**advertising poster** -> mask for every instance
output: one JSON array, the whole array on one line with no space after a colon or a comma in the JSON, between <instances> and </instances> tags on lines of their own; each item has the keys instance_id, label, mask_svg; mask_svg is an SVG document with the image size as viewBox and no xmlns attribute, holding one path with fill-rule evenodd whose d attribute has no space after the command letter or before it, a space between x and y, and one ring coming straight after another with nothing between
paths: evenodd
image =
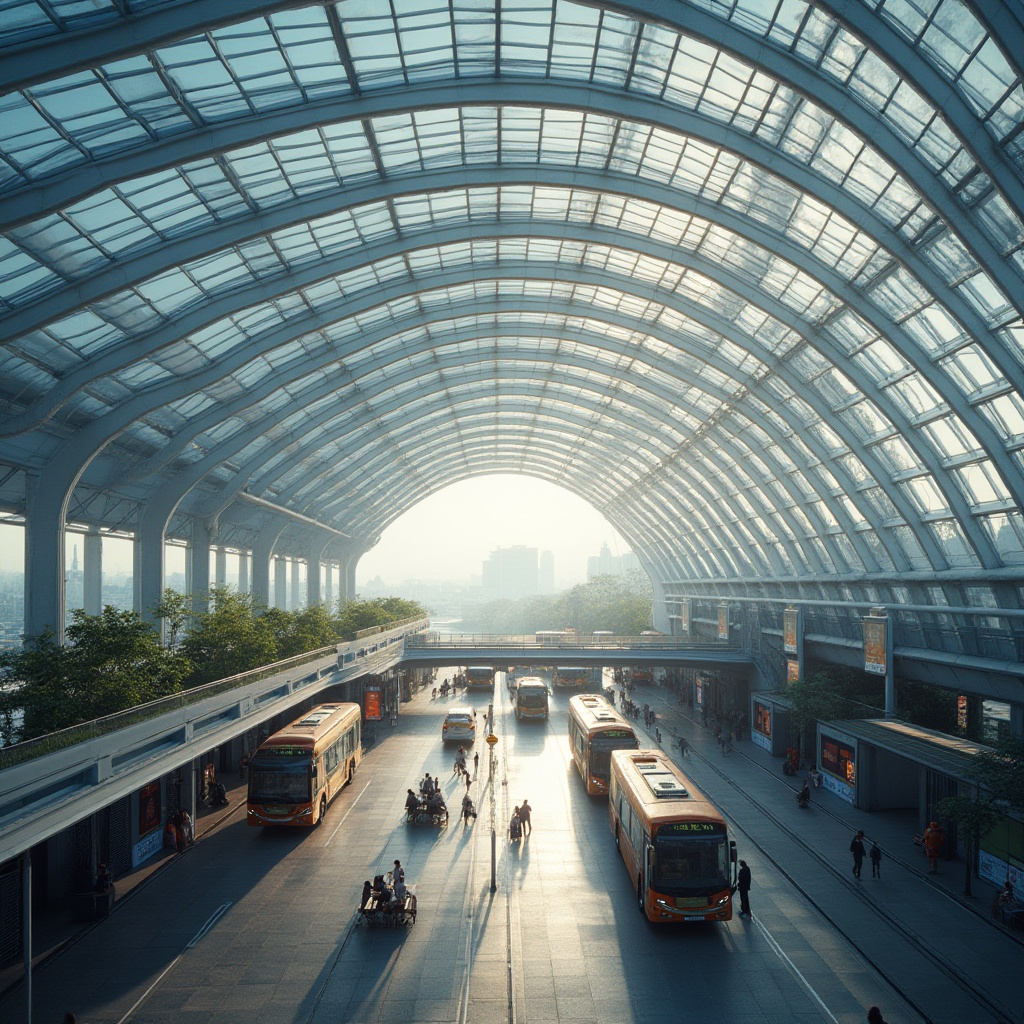
<instances>
[{"instance_id":1,"label":"advertising poster","mask_svg":"<svg viewBox=\"0 0 1024 1024\"><path fill-rule=\"evenodd\" d=\"M139 836L142 837L161 827L161 811L160 784L158 780L150 784L139 791Z\"/></svg>"},{"instance_id":2,"label":"advertising poster","mask_svg":"<svg viewBox=\"0 0 1024 1024\"><path fill-rule=\"evenodd\" d=\"M729 605L723 604L718 606L718 640L729 640Z\"/></svg>"},{"instance_id":3,"label":"advertising poster","mask_svg":"<svg viewBox=\"0 0 1024 1024\"><path fill-rule=\"evenodd\" d=\"M688 599L682 601L680 606L681 622L681 632L690 633L690 601Z\"/></svg>"},{"instance_id":4,"label":"advertising poster","mask_svg":"<svg viewBox=\"0 0 1024 1024\"><path fill-rule=\"evenodd\" d=\"M753 704L753 710L751 738L755 744L770 752L772 748L771 738L772 730L772 706L755 700Z\"/></svg>"},{"instance_id":5,"label":"advertising poster","mask_svg":"<svg viewBox=\"0 0 1024 1024\"><path fill-rule=\"evenodd\" d=\"M852 742L824 732L820 732L820 753L818 766L823 771L823 784L824 788L851 803L855 803L856 787L856 746Z\"/></svg>"},{"instance_id":6,"label":"advertising poster","mask_svg":"<svg viewBox=\"0 0 1024 1024\"><path fill-rule=\"evenodd\" d=\"M795 659L787 659L786 663L787 665L787 683L796 684L800 682L799 669L799 662Z\"/></svg>"},{"instance_id":7,"label":"advertising poster","mask_svg":"<svg viewBox=\"0 0 1024 1024\"><path fill-rule=\"evenodd\" d=\"M783 615L784 647L784 653L797 654L797 634L798 612L796 608L785 608Z\"/></svg>"},{"instance_id":8,"label":"advertising poster","mask_svg":"<svg viewBox=\"0 0 1024 1024\"><path fill-rule=\"evenodd\" d=\"M864 650L864 670L870 673L882 675L886 675L886 631L887 625L885 621L865 619L862 623Z\"/></svg>"},{"instance_id":9,"label":"advertising poster","mask_svg":"<svg viewBox=\"0 0 1024 1024\"><path fill-rule=\"evenodd\" d=\"M382 718L382 700L380 687L367 687L364 692L364 713L366 721L380 721Z\"/></svg>"}]
</instances>

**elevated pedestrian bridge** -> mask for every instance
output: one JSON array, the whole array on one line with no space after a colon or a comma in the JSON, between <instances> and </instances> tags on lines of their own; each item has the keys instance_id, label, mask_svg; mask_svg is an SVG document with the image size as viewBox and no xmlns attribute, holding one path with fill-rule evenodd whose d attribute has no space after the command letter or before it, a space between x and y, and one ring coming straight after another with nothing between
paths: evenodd
<instances>
[{"instance_id":1,"label":"elevated pedestrian bridge","mask_svg":"<svg viewBox=\"0 0 1024 1024\"><path fill-rule=\"evenodd\" d=\"M416 620L358 634L357 638L178 694L92 722L0 749L0 864L148 784L328 688L394 669L402 663L406 639L427 627L427 620Z\"/></svg>"},{"instance_id":2,"label":"elevated pedestrian bridge","mask_svg":"<svg viewBox=\"0 0 1024 1024\"><path fill-rule=\"evenodd\" d=\"M672 636L623 636L581 637L560 640L538 639L535 635L505 636L472 634L450 635L431 631L406 638L404 663L412 667L436 667L452 665L487 664L502 669L512 666L547 666L568 665L586 667L676 666L713 667L725 664L754 665L754 659L736 644L728 642L699 642Z\"/></svg>"}]
</instances>

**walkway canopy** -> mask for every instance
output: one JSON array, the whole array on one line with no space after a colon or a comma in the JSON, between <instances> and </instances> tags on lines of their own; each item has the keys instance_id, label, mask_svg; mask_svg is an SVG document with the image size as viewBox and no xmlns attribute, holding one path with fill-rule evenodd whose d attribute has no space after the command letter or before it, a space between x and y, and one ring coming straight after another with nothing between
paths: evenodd
<instances>
[{"instance_id":1,"label":"walkway canopy","mask_svg":"<svg viewBox=\"0 0 1024 1024\"><path fill-rule=\"evenodd\" d=\"M164 538L211 538L249 548L357 559L392 521L437 489L478 474L520 472L566 487L601 511L639 554L666 612L674 595L760 593L940 606L1021 607L1024 410L1024 10L1019 0L793 0L573 2L562 0L346 0L333 4L276 0L4 0L0 15L0 507L29 526L29 631L60 618L65 524L132 531L144 550L141 608L161 593Z\"/></svg>"}]
</instances>

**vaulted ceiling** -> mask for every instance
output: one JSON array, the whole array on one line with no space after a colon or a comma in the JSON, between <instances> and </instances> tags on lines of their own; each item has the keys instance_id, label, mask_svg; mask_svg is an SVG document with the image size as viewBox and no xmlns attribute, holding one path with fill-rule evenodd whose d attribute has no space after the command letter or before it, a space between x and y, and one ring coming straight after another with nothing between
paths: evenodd
<instances>
[{"instance_id":1,"label":"vaulted ceiling","mask_svg":"<svg viewBox=\"0 0 1024 1024\"><path fill-rule=\"evenodd\" d=\"M197 517L252 538L270 504L342 533L361 551L427 494L475 474L522 472L570 489L606 515L661 583L945 579L981 585L992 603L1019 606L1024 504L1024 10L1019 1L898 0L579 3L543 0L348 0L335 4L238 0L4 0L0 23L0 506L24 514L36 480L65 502L66 519L132 527L149 504L166 509L169 534Z\"/></svg>"}]
</instances>

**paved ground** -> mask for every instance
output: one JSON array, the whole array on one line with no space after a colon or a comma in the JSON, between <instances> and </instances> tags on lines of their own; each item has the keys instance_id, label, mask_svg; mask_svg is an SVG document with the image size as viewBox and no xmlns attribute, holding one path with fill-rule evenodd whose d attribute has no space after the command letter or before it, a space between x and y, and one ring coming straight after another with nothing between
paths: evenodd
<instances>
[{"instance_id":1,"label":"paved ground","mask_svg":"<svg viewBox=\"0 0 1024 1024\"><path fill-rule=\"evenodd\" d=\"M693 744L685 770L727 813L741 854L753 867L752 917L717 926L659 929L643 921L608 828L606 803L586 796L569 762L562 694L548 724L518 723L498 706L499 759L493 787L486 779L486 747L472 792L481 814L471 827L407 827L401 814L405 791L427 769L439 775L455 808L464 788L439 740L443 704L420 692L403 710L397 728L383 726L353 785L335 801L322 828L301 834L250 829L243 824L237 798L227 815L201 817L196 847L119 881L119 903L110 918L81 933L63 915L36 920L36 950L56 951L34 971L34 1021L59 1021L69 1008L88 1024L173 1021L220 1022L434 1021L587 1024L713 1020L755 1024L797 1021L861 1024L868 1005L881 1005L889 1024L1023 1022L1019 985L1024 945L961 902L962 864L944 864L940 876L926 877L907 815L866 815L817 790L812 809L799 810L777 763L748 741L723 758L710 734L686 718L661 690L634 695L659 710L664 745L680 730ZM419 918L410 930L369 930L354 924L362 880L389 867L399 857L419 895ZM850 876L848 843L855 827L878 839L885 853L881 881ZM6 1024L26 1019L16 966L1 976L0 1019ZM524 796L534 805L534 834L519 844L507 844L503 822ZM497 827L492 891L490 804L493 794ZM976 882L976 909L987 909L992 891Z\"/></svg>"}]
</instances>

